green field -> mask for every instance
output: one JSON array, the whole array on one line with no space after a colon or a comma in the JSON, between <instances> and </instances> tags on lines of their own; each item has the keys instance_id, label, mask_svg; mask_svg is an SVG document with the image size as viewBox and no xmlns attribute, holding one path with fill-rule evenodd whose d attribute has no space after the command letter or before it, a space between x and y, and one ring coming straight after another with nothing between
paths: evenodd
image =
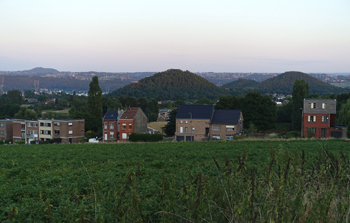
<instances>
[{"instance_id":1,"label":"green field","mask_svg":"<svg viewBox=\"0 0 350 223\"><path fill-rule=\"evenodd\" d=\"M184 143L129 143L107 144L51 145L0 145L0 221L27 222L250 222L343 222L349 217L350 197L350 164L349 143L343 140L299 140L295 141L247 141Z\"/></svg>"}]
</instances>

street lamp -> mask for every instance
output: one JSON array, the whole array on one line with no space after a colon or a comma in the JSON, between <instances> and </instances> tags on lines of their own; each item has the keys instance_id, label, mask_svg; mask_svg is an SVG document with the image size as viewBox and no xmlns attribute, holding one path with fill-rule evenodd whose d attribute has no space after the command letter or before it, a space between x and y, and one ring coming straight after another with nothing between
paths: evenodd
<instances>
[{"instance_id":1,"label":"street lamp","mask_svg":"<svg viewBox=\"0 0 350 223\"><path fill-rule=\"evenodd\" d=\"M193 141L192 138L192 114L193 113L189 112L191 119L190 124L191 122L191 141Z\"/></svg>"}]
</instances>

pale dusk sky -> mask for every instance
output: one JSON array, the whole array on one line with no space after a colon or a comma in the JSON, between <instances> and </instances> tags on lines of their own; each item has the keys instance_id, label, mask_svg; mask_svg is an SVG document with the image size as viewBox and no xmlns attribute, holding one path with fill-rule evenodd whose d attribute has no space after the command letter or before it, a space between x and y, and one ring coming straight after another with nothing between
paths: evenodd
<instances>
[{"instance_id":1,"label":"pale dusk sky","mask_svg":"<svg viewBox=\"0 0 350 223\"><path fill-rule=\"evenodd\" d=\"M114 72L159 71L174 68L196 72L282 72L292 70L307 72L350 72L350 0L344 0L242 0L238 1L234 0L178 0L174 1L162 0L130 0L126 1L116 0L102 0L98 1L80 0L0 0L0 70L5 71L25 70L40 66L65 71L101 71Z\"/></svg>"}]
</instances>

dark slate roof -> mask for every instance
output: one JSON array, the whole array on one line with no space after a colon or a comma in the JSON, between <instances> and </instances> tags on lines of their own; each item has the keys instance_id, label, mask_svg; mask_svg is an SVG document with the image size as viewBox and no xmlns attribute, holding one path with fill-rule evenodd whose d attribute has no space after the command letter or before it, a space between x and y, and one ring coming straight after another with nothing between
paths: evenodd
<instances>
[{"instance_id":1,"label":"dark slate roof","mask_svg":"<svg viewBox=\"0 0 350 223\"><path fill-rule=\"evenodd\" d=\"M106 120L117 120L118 118L118 110L110 110L108 111L107 111L103 119Z\"/></svg>"},{"instance_id":2,"label":"dark slate roof","mask_svg":"<svg viewBox=\"0 0 350 223\"><path fill-rule=\"evenodd\" d=\"M211 121L212 124L238 124L238 123L240 116L241 110L215 110L213 117Z\"/></svg>"},{"instance_id":3,"label":"dark slate roof","mask_svg":"<svg viewBox=\"0 0 350 223\"><path fill-rule=\"evenodd\" d=\"M176 119L190 119L191 117L190 113L192 113L192 119L211 119L214 109L213 105L180 105L177 112Z\"/></svg>"}]
</instances>

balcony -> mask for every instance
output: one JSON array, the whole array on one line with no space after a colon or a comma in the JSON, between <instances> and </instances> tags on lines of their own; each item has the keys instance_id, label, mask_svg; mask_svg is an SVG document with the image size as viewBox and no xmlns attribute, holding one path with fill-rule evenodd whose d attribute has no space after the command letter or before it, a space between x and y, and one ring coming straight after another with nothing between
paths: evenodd
<instances>
[{"instance_id":1,"label":"balcony","mask_svg":"<svg viewBox=\"0 0 350 223\"><path fill-rule=\"evenodd\" d=\"M56 138L60 138L60 134L54 134L53 137Z\"/></svg>"}]
</instances>

